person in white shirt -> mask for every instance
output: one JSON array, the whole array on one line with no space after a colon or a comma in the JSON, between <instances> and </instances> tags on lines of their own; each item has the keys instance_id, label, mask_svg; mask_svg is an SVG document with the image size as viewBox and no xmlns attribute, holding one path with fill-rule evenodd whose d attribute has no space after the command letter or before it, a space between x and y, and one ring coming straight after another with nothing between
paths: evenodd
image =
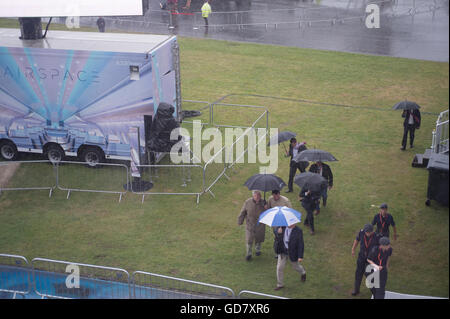
<instances>
[{"instance_id":1,"label":"person in white shirt","mask_svg":"<svg viewBox=\"0 0 450 319\"><path fill-rule=\"evenodd\" d=\"M299 153L307 149L306 144L306 142L298 143L296 139L297 138L291 138L290 143L289 150L286 154L286 156L290 156L290 168L289 175L288 188L285 193L293 192L293 183L294 177L298 169L301 173L305 172L309 164L309 162L305 161L297 162L292 159Z\"/></svg>"}]
</instances>

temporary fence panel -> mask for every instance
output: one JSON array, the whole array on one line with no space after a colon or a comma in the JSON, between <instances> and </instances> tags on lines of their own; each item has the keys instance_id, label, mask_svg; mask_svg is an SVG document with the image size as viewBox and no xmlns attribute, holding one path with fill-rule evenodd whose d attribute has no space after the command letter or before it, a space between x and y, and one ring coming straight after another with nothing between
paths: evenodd
<instances>
[{"instance_id":1,"label":"temporary fence panel","mask_svg":"<svg viewBox=\"0 0 450 319\"><path fill-rule=\"evenodd\" d=\"M268 113L265 106L255 105L233 104L219 103L215 102L211 104L211 125L219 127L238 128L246 128L251 127L255 124L255 120L257 120L258 127L268 127ZM259 122L259 120L262 116L265 117L266 122Z\"/></svg>"},{"instance_id":2,"label":"temporary fence panel","mask_svg":"<svg viewBox=\"0 0 450 319\"><path fill-rule=\"evenodd\" d=\"M5 254L0 254L0 299L9 298L15 299L19 296L23 296L29 293L32 288L32 275L31 268L26 258L22 256Z\"/></svg>"},{"instance_id":3,"label":"temporary fence panel","mask_svg":"<svg viewBox=\"0 0 450 319\"><path fill-rule=\"evenodd\" d=\"M96 299L100 298L107 299L126 299L130 298L130 277L128 272L124 269L62 261L40 258L33 258L32 263L35 287L35 292L40 296L48 298L65 298L88 299Z\"/></svg>"},{"instance_id":4,"label":"temporary fence panel","mask_svg":"<svg viewBox=\"0 0 450 319\"><path fill-rule=\"evenodd\" d=\"M188 117L181 122L184 123L188 123L193 124L193 121L200 121L201 125L206 125L210 124L210 115L211 103L204 101L186 100L182 100L182 109L188 116L190 112L193 114L198 113L197 116ZM185 129L191 129L191 127L184 125Z\"/></svg>"},{"instance_id":5,"label":"temporary fence panel","mask_svg":"<svg viewBox=\"0 0 450 319\"><path fill-rule=\"evenodd\" d=\"M128 166L121 164L98 163L95 167L83 162L72 162L62 161L57 164L57 185L60 190L67 191L67 199L72 191L83 192L105 193L116 194L120 195L119 202L127 191L129 179Z\"/></svg>"},{"instance_id":6,"label":"temporary fence panel","mask_svg":"<svg viewBox=\"0 0 450 319\"><path fill-rule=\"evenodd\" d=\"M197 196L197 200L204 190L204 181L203 166L190 164L181 164L177 165L173 164L160 164L156 165L144 165L138 166L141 173L141 178L138 180L135 179L130 182L130 190L136 194L143 195L142 200L143 202L146 195L193 195Z\"/></svg>"},{"instance_id":7,"label":"temporary fence panel","mask_svg":"<svg viewBox=\"0 0 450 319\"><path fill-rule=\"evenodd\" d=\"M387 291L385 293L385 299L447 299L448 301L448 298L436 297L429 296L415 295L399 293ZM373 299L373 296L370 298Z\"/></svg>"},{"instance_id":8,"label":"temporary fence panel","mask_svg":"<svg viewBox=\"0 0 450 319\"><path fill-rule=\"evenodd\" d=\"M245 290L239 291L238 298L245 299L255 298L258 299L289 299L284 297L273 295L267 294L251 291Z\"/></svg>"},{"instance_id":9,"label":"temporary fence panel","mask_svg":"<svg viewBox=\"0 0 450 319\"><path fill-rule=\"evenodd\" d=\"M137 299L209 299L218 298L222 299L235 297L234 293L230 288L194 281L167 276L139 271L137 271L132 274L132 283L133 297Z\"/></svg>"},{"instance_id":10,"label":"temporary fence panel","mask_svg":"<svg viewBox=\"0 0 450 319\"><path fill-rule=\"evenodd\" d=\"M207 161L204 165L205 193L209 192L214 198L215 196L211 189L224 175L228 179L230 178L226 174L225 151L225 146L222 146L218 151L211 155ZM217 132L221 132L217 127L216 130ZM206 155L203 152L203 157ZM207 160L204 157L203 160Z\"/></svg>"},{"instance_id":11,"label":"temporary fence panel","mask_svg":"<svg viewBox=\"0 0 450 319\"><path fill-rule=\"evenodd\" d=\"M53 190L56 186L56 175L55 171L56 169L50 161L14 161L10 162L6 161L0 161L0 176L2 177L0 180L0 193L3 191L32 190L49 190L49 198L51 195Z\"/></svg>"}]
</instances>

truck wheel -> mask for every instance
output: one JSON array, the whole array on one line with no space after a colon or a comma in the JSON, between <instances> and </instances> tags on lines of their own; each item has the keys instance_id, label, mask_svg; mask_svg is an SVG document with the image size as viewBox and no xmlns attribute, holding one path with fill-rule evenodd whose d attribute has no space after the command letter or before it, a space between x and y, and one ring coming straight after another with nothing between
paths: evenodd
<instances>
[{"instance_id":1,"label":"truck wheel","mask_svg":"<svg viewBox=\"0 0 450 319\"><path fill-rule=\"evenodd\" d=\"M82 152L81 157L82 161L86 162L87 163L89 167L99 167L98 163L99 164L104 161L104 156L103 151L101 151L95 148L87 148Z\"/></svg>"},{"instance_id":2,"label":"truck wheel","mask_svg":"<svg viewBox=\"0 0 450 319\"><path fill-rule=\"evenodd\" d=\"M55 163L59 163L63 158L65 154L64 153L60 146L54 145L50 145L47 150L47 157L50 162Z\"/></svg>"},{"instance_id":3,"label":"truck wheel","mask_svg":"<svg viewBox=\"0 0 450 319\"><path fill-rule=\"evenodd\" d=\"M13 161L17 159L18 155L17 147L12 142L8 141L3 141L1 142L0 143L0 154L4 159L9 161Z\"/></svg>"}]
</instances>

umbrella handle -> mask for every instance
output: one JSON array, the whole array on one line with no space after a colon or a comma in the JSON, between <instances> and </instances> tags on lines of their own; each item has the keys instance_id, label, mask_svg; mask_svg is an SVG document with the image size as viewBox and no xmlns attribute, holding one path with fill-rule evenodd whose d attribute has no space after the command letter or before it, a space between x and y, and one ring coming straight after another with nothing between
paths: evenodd
<instances>
[{"instance_id":1,"label":"umbrella handle","mask_svg":"<svg viewBox=\"0 0 450 319\"><path fill-rule=\"evenodd\" d=\"M284 142L282 143L285 151L285 155L287 152L287 150L285 145Z\"/></svg>"}]
</instances>

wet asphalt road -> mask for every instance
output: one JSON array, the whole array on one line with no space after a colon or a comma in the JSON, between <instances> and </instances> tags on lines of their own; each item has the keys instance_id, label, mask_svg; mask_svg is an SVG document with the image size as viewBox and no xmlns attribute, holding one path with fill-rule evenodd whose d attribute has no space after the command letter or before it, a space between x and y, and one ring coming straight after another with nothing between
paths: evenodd
<instances>
[{"instance_id":1,"label":"wet asphalt road","mask_svg":"<svg viewBox=\"0 0 450 319\"><path fill-rule=\"evenodd\" d=\"M389 0L380 5L380 28L367 28L365 24L366 15L365 10L368 1L364 0L252 0L251 6L243 5L239 6L233 1L220 0L221 4L212 2L213 13L209 19L209 27L207 31L199 11L202 0L193 0L190 10L182 10L185 0L180 0L179 11L170 18L169 10L161 10L158 0L150 0L150 8L143 17L127 17L107 18L107 28L163 34L174 33L182 36L203 37L214 39L271 44L328 50L420 59L449 62L449 0Z\"/></svg>"}]
</instances>

